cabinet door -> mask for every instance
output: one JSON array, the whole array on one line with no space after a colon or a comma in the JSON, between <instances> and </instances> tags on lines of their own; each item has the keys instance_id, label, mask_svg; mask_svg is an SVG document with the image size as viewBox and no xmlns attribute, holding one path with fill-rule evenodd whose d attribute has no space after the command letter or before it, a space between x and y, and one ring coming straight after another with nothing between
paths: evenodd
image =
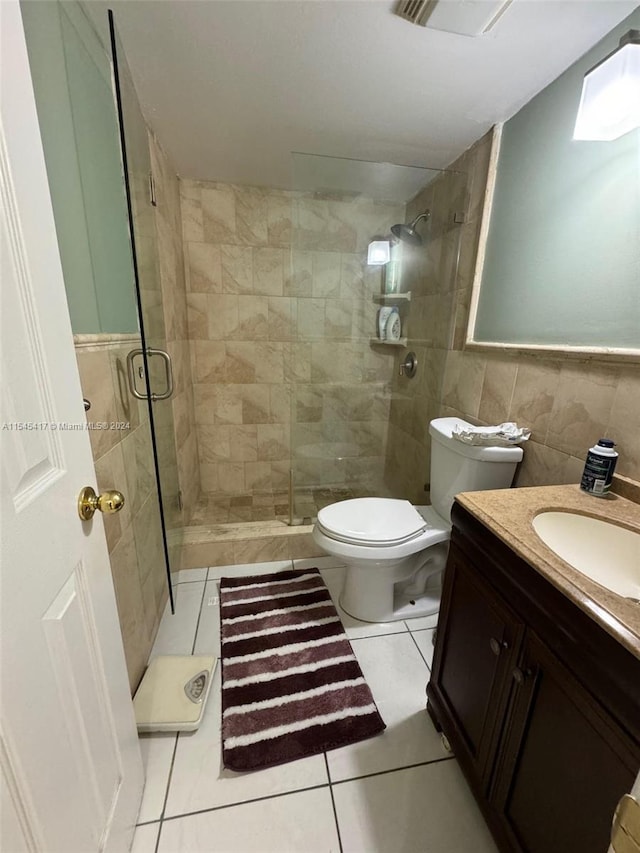
<instances>
[{"instance_id":1,"label":"cabinet door","mask_svg":"<svg viewBox=\"0 0 640 853\"><path fill-rule=\"evenodd\" d=\"M484 787L489 773L494 746L505 712L510 673L515 663L524 629L516 618L453 543L448 558L443 611L440 618L435 659L430 691L443 711L441 722L459 758L473 769Z\"/></svg>"},{"instance_id":2,"label":"cabinet door","mask_svg":"<svg viewBox=\"0 0 640 853\"><path fill-rule=\"evenodd\" d=\"M632 786L636 770L633 746L601 707L535 635L529 632L519 665L512 674L514 688L512 705L501 751L492 798L514 850L530 853L602 853L607 849L612 818L617 801Z\"/></svg>"}]
</instances>

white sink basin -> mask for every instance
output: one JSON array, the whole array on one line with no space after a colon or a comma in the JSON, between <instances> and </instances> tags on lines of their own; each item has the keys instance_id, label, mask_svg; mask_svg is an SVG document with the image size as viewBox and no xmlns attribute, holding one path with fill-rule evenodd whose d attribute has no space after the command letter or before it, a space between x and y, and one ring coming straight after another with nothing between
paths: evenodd
<instances>
[{"instance_id":1,"label":"white sink basin","mask_svg":"<svg viewBox=\"0 0 640 853\"><path fill-rule=\"evenodd\" d=\"M561 558L587 577L617 594L640 602L640 533L594 518L573 513L549 511L541 513L533 519L533 528L542 541Z\"/></svg>"}]
</instances>

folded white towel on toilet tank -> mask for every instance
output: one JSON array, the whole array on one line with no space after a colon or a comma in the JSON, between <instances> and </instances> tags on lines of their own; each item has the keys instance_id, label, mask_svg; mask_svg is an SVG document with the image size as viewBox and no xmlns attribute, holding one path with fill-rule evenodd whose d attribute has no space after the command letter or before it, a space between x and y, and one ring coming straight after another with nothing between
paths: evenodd
<instances>
[{"instance_id":1,"label":"folded white towel on toilet tank","mask_svg":"<svg viewBox=\"0 0 640 853\"><path fill-rule=\"evenodd\" d=\"M508 446L525 442L532 432L526 428L519 428L516 423L508 422L496 426L462 427L457 425L452 428L452 437L467 444L478 445Z\"/></svg>"}]
</instances>

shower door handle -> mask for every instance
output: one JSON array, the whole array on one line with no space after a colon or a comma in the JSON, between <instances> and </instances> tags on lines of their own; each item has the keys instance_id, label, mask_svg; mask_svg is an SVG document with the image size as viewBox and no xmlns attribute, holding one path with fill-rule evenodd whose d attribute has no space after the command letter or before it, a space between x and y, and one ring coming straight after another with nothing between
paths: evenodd
<instances>
[{"instance_id":1,"label":"shower door handle","mask_svg":"<svg viewBox=\"0 0 640 853\"><path fill-rule=\"evenodd\" d=\"M167 400L172 396L174 388L172 363L172 359L168 352L162 349L151 348L147 347L147 353L148 357L158 356L163 359L165 367L166 385L164 392L160 394L151 393L151 401Z\"/></svg>"},{"instance_id":2,"label":"shower door handle","mask_svg":"<svg viewBox=\"0 0 640 853\"><path fill-rule=\"evenodd\" d=\"M146 352L148 360L155 355L163 359L165 366L166 385L164 391L159 394L152 392L149 399L156 401L168 399L172 396L174 388L172 363L171 356L164 350L155 348L147 347ZM137 390L136 384L134 359L144 354L142 349L138 348L130 351L127 356L127 373L130 392L137 399L144 400L148 399L148 395ZM140 373L141 379L143 374L141 369Z\"/></svg>"}]
</instances>

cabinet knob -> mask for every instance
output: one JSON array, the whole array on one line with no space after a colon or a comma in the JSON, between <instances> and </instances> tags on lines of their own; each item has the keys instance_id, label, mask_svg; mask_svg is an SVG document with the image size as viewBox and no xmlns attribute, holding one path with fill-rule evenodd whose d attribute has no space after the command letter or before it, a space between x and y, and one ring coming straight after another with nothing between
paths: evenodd
<instances>
[{"instance_id":1,"label":"cabinet knob","mask_svg":"<svg viewBox=\"0 0 640 853\"><path fill-rule=\"evenodd\" d=\"M508 643L505 641L500 641L492 637L489 642L490 648L492 652L495 656L499 656L502 650L508 648Z\"/></svg>"},{"instance_id":2,"label":"cabinet knob","mask_svg":"<svg viewBox=\"0 0 640 853\"><path fill-rule=\"evenodd\" d=\"M522 685L527 678L531 675L531 670L529 669L523 671L520 667L515 667L511 675L518 685Z\"/></svg>"}]
</instances>

